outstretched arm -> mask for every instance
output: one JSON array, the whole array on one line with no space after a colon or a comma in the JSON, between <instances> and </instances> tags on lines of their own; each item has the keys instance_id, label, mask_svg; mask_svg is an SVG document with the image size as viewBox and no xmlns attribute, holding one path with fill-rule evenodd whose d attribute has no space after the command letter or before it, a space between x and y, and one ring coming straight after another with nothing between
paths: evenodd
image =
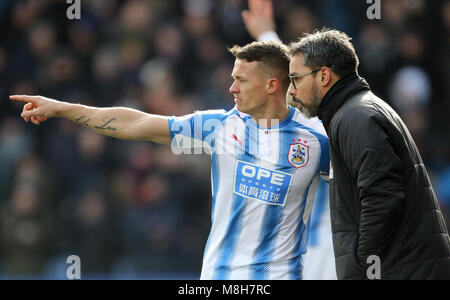
<instances>
[{"instance_id":1,"label":"outstretched arm","mask_svg":"<svg viewBox=\"0 0 450 300\"><path fill-rule=\"evenodd\" d=\"M248 10L244 10L241 15L247 30L252 37L256 40L279 40L275 33L275 20L273 10L273 5L271 0L248 0ZM266 39L261 35L265 34L264 35L268 34L269 35Z\"/></svg>"},{"instance_id":2,"label":"outstretched arm","mask_svg":"<svg viewBox=\"0 0 450 300\"><path fill-rule=\"evenodd\" d=\"M157 143L168 144L171 142L168 123L168 117L148 114L134 109L119 107L103 108L99 108L64 102L40 96L15 95L8 98L15 101L27 102L23 109L21 116L27 122L31 120L36 126L48 118L57 117L64 117L86 127L108 136L121 139L132 140L149 140Z\"/></svg>"}]
</instances>

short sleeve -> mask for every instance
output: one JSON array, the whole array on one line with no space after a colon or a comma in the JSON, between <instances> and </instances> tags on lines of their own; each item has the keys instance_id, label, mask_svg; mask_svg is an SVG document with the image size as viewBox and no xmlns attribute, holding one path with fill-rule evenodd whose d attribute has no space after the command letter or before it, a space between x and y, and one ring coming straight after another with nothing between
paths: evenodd
<instances>
[{"instance_id":1,"label":"short sleeve","mask_svg":"<svg viewBox=\"0 0 450 300\"><path fill-rule=\"evenodd\" d=\"M194 149L207 147L210 150L214 142L215 136L214 134L216 129L222 124L227 115L226 110L210 110L208 111L198 111L192 114L179 117L173 117L169 118L169 130L173 147L184 149Z\"/></svg>"}]
</instances>

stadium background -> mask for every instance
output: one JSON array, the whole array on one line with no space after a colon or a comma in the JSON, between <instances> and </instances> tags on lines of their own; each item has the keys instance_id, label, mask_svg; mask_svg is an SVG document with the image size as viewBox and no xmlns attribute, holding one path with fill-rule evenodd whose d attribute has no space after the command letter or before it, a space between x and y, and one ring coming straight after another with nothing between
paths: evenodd
<instances>
[{"instance_id":1,"label":"stadium background","mask_svg":"<svg viewBox=\"0 0 450 300\"><path fill-rule=\"evenodd\" d=\"M210 171L208 155L174 155L169 147L145 142L123 141L104 137L63 119L52 119L38 126L23 122L20 116L22 105L8 102L9 94L39 94L58 99L96 106L125 106L156 114L181 115L204 109L233 108L233 101L228 89L231 84L232 57L226 51L227 46L251 42L239 13L247 6L245 0L160 0L94 0L81 2L81 20L68 20L66 16L68 5L62 0L1 0L0 6L0 278L65 278L67 255L80 255L83 278L198 278L210 223ZM355 0L338 1L332 0L301 1L275 0L277 31L284 42L291 42L301 33L325 26L345 31L352 37L361 61L360 74L367 79L375 93L390 101L408 125L421 152L449 226L450 217L450 1L381 0L381 20L367 20L367 1Z\"/></svg>"}]
</instances>

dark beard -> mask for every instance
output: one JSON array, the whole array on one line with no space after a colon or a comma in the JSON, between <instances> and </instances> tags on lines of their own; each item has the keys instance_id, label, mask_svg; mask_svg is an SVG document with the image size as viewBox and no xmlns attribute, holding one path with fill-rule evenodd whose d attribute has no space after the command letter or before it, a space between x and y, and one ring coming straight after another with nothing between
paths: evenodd
<instances>
[{"instance_id":1,"label":"dark beard","mask_svg":"<svg viewBox=\"0 0 450 300\"><path fill-rule=\"evenodd\" d=\"M318 114L319 106L321 102L322 99L320 95L317 90L315 85L313 85L313 88L311 92L312 94L312 98L311 96L312 101L311 105L305 105L300 99L293 96L291 96L291 103L295 103L297 105L293 105L296 107L303 113L305 117L309 118L313 118L317 116Z\"/></svg>"}]
</instances>

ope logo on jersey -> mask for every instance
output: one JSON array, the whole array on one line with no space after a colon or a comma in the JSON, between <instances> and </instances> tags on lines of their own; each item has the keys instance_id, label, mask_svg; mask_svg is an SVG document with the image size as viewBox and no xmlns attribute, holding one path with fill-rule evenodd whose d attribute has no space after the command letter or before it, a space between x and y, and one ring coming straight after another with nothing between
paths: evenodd
<instances>
[{"instance_id":1,"label":"ope logo on jersey","mask_svg":"<svg viewBox=\"0 0 450 300\"><path fill-rule=\"evenodd\" d=\"M234 185L234 193L242 196L246 198L255 199L270 204L284 206L292 179L292 175L290 174L261 167L257 165L237 160L236 173Z\"/></svg>"},{"instance_id":2,"label":"ope logo on jersey","mask_svg":"<svg viewBox=\"0 0 450 300\"><path fill-rule=\"evenodd\" d=\"M309 159L309 146L305 145L302 143L297 143L295 144L290 144L288 155L288 160L291 165L296 168L300 168L304 166L308 163Z\"/></svg>"}]
</instances>

